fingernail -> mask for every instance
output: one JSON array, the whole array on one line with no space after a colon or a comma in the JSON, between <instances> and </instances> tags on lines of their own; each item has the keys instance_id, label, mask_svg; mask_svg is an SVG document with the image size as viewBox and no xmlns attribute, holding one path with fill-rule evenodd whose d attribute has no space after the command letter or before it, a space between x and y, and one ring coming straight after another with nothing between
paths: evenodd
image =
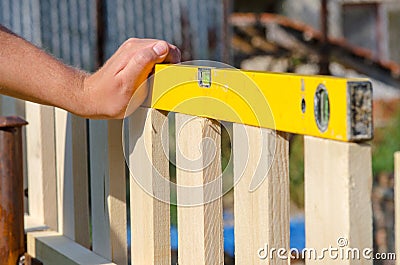
<instances>
[{"instance_id":1,"label":"fingernail","mask_svg":"<svg viewBox=\"0 0 400 265\"><path fill-rule=\"evenodd\" d=\"M153 46L153 49L155 53L159 56L165 55L167 53L168 49L167 45L163 42L158 42L157 44Z\"/></svg>"}]
</instances>

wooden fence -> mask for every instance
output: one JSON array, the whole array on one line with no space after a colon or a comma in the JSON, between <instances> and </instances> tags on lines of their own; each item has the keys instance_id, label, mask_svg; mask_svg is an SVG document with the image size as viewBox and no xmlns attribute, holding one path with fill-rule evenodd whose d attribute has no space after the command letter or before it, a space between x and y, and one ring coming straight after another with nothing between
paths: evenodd
<instances>
[{"instance_id":1,"label":"wooden fence","mask_svg":"<svg viewBox=\"0 0 400 265\"><path fill-rule=\"evenodd\" d=\"M168 146L168 117L166 113L151 109L141 108L130 117L124 140L129 167L146 177L143 183L132 177L126 178L126 165L123 153L122 121L86 121L62 110L30 103L26 103L3 97L1 103L1 114L18 114L25 117L29 123L26 129L26 173L29 192L29 205L26 216L28 252L45 264L130 264L171 264L170 231L170 205L156 198L170 200L170 184L161 180L169 178ZM233 124L231 134L234 174L234 202L235 264L290 264L289 260L275 258L264 260L259 258L261 247L289 249L289 134L237 124ZM363 143L348 143L305 136L305 190L306 246L319 250L331 246L336 246L339 238L347 239L347 246L353 248L372 248L371 171L371 146ZM181 186L198 186L197 192L188 195L187 191L178 189L177 202L184 204L191 195L199 196L205 200L222 193L220 145L221 137L221 125L217 121L175 113L175 139L177 148L176 167L176 183ZM193 207L178 206L179 264L224 264L223 228L223 205L221 195L213 201ZM330 260L327 255L322 264L372 264L372 260ZM249 192L249 186L253 178L264 178L256 191ZM187 159L197 160L198 170L187 170ZM321 260L309 259L306 264L321 264ZM205 184L212 182L216 184L209 190ZM130 241L127 228L131 226Z\"/></svg>"}]
</instances>

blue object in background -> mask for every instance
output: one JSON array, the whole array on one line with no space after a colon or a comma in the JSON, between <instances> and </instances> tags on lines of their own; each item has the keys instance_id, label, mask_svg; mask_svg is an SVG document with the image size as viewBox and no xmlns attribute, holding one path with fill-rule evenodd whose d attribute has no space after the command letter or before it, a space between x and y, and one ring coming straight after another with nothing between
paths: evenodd
<instances>
[{"instance_id":1,"label":"blue object in background","mask_svg":"<svg viewBox=\"0 0 400 265\"><path fill-rule=\"evenodd\" d=\"M290 222L290 248L293 249L295 248L301 251L305 248L305 221L304 216L299 216L291 219ZM225 223L229 223L224 225L224 251L233 258L234 255L234 228L232 224L233 220L230 219L234 217L229 214L224 215L224 219ZM171 230L171 249L177 251L178 247L178 232L176 227L172 225Z\"/></svg>"},{"instance_id":2,"label":"blue object in background","mask_svg":"<svg viewBox=\"0 0 400 265\"><path fill-rule=\"evenodd\" d=\"M297 249L301 252L305 247L305 221L304 216L298 216L290 219L290 248L293 249Z\"/></svg>"},{"instance_id":3,"label":"blue object in background","mask_svg":"<svg viewBox=\"0 0 400 265\"><path fill-rule=\"evenodd\" d=\"M228 254L233 257L234 255L234 230L233 226L225 226L224 229L224 251ZM175 251L177 251L178 247L178 232L176 227L172 225L171 230L171 249Z\"/></svg>"},{"instance_id":4,"label":"blue object in background","mask_svg":"<svg viewBox=\"0 0 400 265\"><path fill-rule=\"evenodd\" d=\"M172 250L177 251L178 249L178 234L177 227L173 226L172 225L170 230L171 238L171 248Z\"/></svg>"},{"instance_id":5,"label":"blue object in background","mask_svg":"<svg viewBox=\"0 0 400 265\"><path fill-rule=\"evenodd\" d=\"M234 227L232 226L225 226L224 229L224 250L229 256L233 257L234 255Z\"/></svg>"}]
</instances>

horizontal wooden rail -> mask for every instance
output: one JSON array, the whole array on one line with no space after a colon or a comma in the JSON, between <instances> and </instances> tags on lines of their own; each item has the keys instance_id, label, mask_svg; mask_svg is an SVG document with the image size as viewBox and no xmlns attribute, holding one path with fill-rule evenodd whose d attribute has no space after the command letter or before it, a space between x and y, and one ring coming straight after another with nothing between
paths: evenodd
<instances>
[{"instance_id":1,"label":"horizontal wooden rail","mask_svg":"<svg viewBox=\"0 0 400 265\"><path fill-rule=\"evenodd\" d=\"M46 231L44 232L34 232L28 233L28 253L30 253L32 257L36 258L44 264L52 264L75 265L89 265L93 264L100 265L117 265L111 262L83 247L77 243L59 233L51 231Z\"/></svg>"}]
</instances>

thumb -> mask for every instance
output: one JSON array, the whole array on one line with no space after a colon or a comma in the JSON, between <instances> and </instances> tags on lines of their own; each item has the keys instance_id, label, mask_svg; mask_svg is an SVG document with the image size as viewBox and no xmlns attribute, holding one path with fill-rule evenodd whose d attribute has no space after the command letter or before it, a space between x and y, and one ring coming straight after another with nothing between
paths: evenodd
<instances>
[{"instance_id":1,"label":"thumb","mask_svg":"<svg viewBox=\"0 0 400 265\"><path fill-rule=\"evenodd\" d=\"M137 66L144 68L143 70L148 68L148 67L152 68L156 63L160 63L164 60L167 55L169 51L169 49L168 44L164 41L158 41L152 46L148 46L138 52L134 57L134 61L136 62Z\"/></svg>"},{"instance_id":2,"label":"thumb","mask_svg":"<svg viewBox=\"0 0 400 265\"><path fill-rule=\"evenodd\" d=\"M168 44L164 41L158 41L152 48L155 53L158 57L164 57L168 54L169 48Z\"/></svg>"},{"instance_id":3,"label":"thumb","mask_svg":"<svg viewBox=\"0 0 400 265\"><path fill-rule=\"evenodd\" d=\"M144 81L151 72L155 64L163 62L168 54L169 50L168 44L164 41L159 41L154 44L141 49L134 54L124 69L123 74L129 76L137 81L141 82Z\"/></svg>"}]
</instances>

